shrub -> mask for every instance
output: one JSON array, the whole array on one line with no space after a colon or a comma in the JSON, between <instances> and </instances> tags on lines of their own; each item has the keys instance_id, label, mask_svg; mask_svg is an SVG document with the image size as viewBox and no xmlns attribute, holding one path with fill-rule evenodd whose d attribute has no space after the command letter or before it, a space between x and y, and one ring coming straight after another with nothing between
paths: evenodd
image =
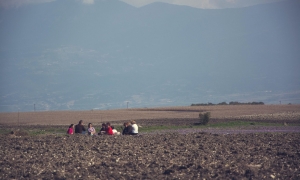
<instances>
[{"instance_id":1,"label":"shrub","mask_svg":"<svg viewBox=\"0 0 300 180\"><path fill-rule=\"evenodd\" d=\"M10 134L17 136L29 136L29 133L27 131L21 130L17 130L15 131L11 131Z\"/></svg>"},{"instance_id":2,"label":"shrub","mask_svg":"<svg viewBox=\"0 0 300 180\"><path fill-rule=\"evenodd\" d=\"M208 124L211 114L209 113L211 112L207 112L203 114L201 113L199 113L200 124L206 125L207 124Z\"/></svg>"}]
</instances>

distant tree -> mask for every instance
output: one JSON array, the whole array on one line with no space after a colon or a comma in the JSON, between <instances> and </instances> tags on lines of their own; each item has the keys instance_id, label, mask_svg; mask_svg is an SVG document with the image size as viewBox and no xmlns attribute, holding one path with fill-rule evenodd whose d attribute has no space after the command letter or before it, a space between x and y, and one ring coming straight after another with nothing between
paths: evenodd
<instances>
[{"instance_id":1,"label":"distant tree","mask_svg":"<svg viewBox=\"0 0 300 180\"><path fill-rule=\"evenodd\" d=\"M230 105L237 105L241 103L235 101L234 103L233 101L228 104Z\"/></svg>"},{"instance_id":2,"label":"distant tree","mask_svg":"<svg viewBox=\"0 0 300 180\"><path fill-rule=\"evenodd\" d=\"M265 104L262 102L252 102L242 103L235 101L231 101L233 102L229 102L229 104L228 104L225 102L218 103L217 105L263 105ZM217 104L210 103L209 101L209 103L205 103L191 104L191 106L213 106Z\"/></svg>"},{"instance_id":3,"label":"distant tree","mask_svg":"<svg viewBox=\"0 0 300 180\"><path fill-rule=\"evenodd\" d=\"M225 102L222 102L217 105L229 105Z\"/></svg>"}]
</instances>

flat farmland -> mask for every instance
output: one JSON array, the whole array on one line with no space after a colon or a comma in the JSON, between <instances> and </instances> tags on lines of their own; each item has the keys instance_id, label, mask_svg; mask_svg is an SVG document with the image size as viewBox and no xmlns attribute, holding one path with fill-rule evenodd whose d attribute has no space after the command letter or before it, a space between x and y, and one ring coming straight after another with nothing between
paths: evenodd
<instances>
[{"instance_id":1,"label":"flat farmland","mask_svg":"<svg viewBox=\"0 0 300 180\"><path fill-rule=\"evenodd\" d=\"M300 150L300 105L225 105L221 106L204 106L131 109L96 111L65 111L0 113L0 119L0 168L0 179L125 179L274 179L300 179ZM90 136L79 134L67 135L66 130L69 124L76 123L82 118L86 124L90 122L97 124L110 121L115 125L120 125L124 122L132 119L136 120L141 130L152 127L157 128L155 132L142 132L135 136L118 135L110 136L106 135ZM193 124L199 122L198 116L200 112L211 112L211 119L209 125L192 128ZM233 126L227 127L223 126L213 127L214 123L219 125L228 122L250 122L251 126ZM167 126L176 126L180 129L165 129ZM98 131L100 126L96 125Z\"/></svg>"},{"instance_id":2,"label":"flat farmland","mask_svg":"<svg viewBox=\"0 0 300 180\"><path fill-rule=\"evenodd\" d=\"M170 133L164 134L146 134L135 136L97 136L75 135L23 136L16 136L0 135L0 172L0 179L55 179L59 180L68 179L109 179L113 180L142 179L243 179L283 179L300 180L300 167L300 142L299 133L275 133L231 134L213 134L201 132L187 134Z\"/></svg>"},{"instance_id":3,"label":"flat farmland","mask_svg":"<svg viewBox=\"0 0 300 180\"><path fill-rule=\"evenodd\" d=\"M216 121L237 120L275 121L286 122L300 122L300 105L217 105L215 106L197 106L175 107L146 108L134 109L103 110L77 111L53 111L31 112L20 112L0 113L0 125L68 125L72 123L75 124L82 119L86 123L90 122L94 124L100 124L104 122L124 122L130 120L137 120L143 122L148 122L162 120L158 123L162 123L165 121L171 122L179 119L182 121L194 119L198 119L199 113L202 112L210 112L212 122Z\"/></svg>"}]
</instances>

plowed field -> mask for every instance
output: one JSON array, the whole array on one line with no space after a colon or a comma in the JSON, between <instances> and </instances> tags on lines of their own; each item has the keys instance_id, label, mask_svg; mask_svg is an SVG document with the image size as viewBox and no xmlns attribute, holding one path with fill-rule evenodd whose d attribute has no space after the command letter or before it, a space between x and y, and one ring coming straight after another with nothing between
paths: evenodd
<instances>
[{"instance_id":1,"label":"plowed field","mask_svg":"<svg viewBox=\"0 0 300 180\"><path fill-rule=\"evenodd\" d=\"M300 179L300 105L263 106L219 106L209 107L141 109L115 110L109 111L59 112L0 113L0 130L8 132L0 134L0 179L296 179ZM99 129L98 124L109 121L116 126L131 119L135 119L140 128L155 126L191 126L199 121L198 116L199 112L209 112L213 115L209 124L237 121L251 122L253 126L247 127L211 128L164 130L141 133L137 136L107 136L67 135L63 133L37 135L27 134L32 130L58 129L62 128L67 130L68 125L72 123L76 124L82 118L85 123L92 122ZM257 126L256 123L270 123L268 126ZM14 135L9 134L10 131L15 131Z\"/></svg>"},{"instance_id":2,"label":"plowed field","mask_svg":"<svg viewBox=\"0 0 300 180\"><path fill-rule=\"evenodd\" d=\"M24 137L4 136L0 137L0 152L1 156L0 165L0 179L7 179L216 179L300 179L300 138L299 133L275 133L243 134L230 134L224 135L204 133L198 133L184 134L172 133L160 135L120 136L97 136L93 137L84 135L44 136Z\"/></svg>"},{"instance_id":3,"label":"plowed field","mask_svg":"<svg viewBox=\"0 0 300 180\"><path fill-rule=\"evenodd\" d=\"M34 112L26 112L0 113L0 125L65 125L76 124L81 119L87 123L100 124L103 122L126 121L134 119L135 120L147 120L147 123L151 123L151 120L164 119L169 121L175 119L198 119L199 112L211 112L211 118L215 120L222 120L220 121L229 120L265 120L289 121L300 120L300 105L225 105L221 106L200 106L178 107L154 108L129 109L111 110L78 111L56 111Z\"/></svg>"}]
</instances>

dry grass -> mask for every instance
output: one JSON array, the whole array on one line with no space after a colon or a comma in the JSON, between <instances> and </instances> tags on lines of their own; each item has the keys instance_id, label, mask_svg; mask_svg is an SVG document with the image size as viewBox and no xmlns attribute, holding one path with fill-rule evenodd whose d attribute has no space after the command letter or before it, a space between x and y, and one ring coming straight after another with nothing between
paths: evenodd
<instances>
[{"instance_id":1,"label":"dry grass","mask_svg":"<svg viewBox=\"0 0 300 180\"><path fill-rule=\"evenodd\" d=\"M100 124L103 122L109 122L136 119L134 120L145 119L161 119L184 118L198 118L199 112L211 112L211 118L218 119L257 119L296 120L300 120L300 105L228 105L224 106L198 106L176 107L154 108L127 109L113 110L76 111L56 111L34 112L28 112L0 113L0 124L5 125L38 125L36 124L45 125L67 125L72 123L75 124L81 119L86 123L90 122L96 124Z\"/></svg>"}]
</instances>

